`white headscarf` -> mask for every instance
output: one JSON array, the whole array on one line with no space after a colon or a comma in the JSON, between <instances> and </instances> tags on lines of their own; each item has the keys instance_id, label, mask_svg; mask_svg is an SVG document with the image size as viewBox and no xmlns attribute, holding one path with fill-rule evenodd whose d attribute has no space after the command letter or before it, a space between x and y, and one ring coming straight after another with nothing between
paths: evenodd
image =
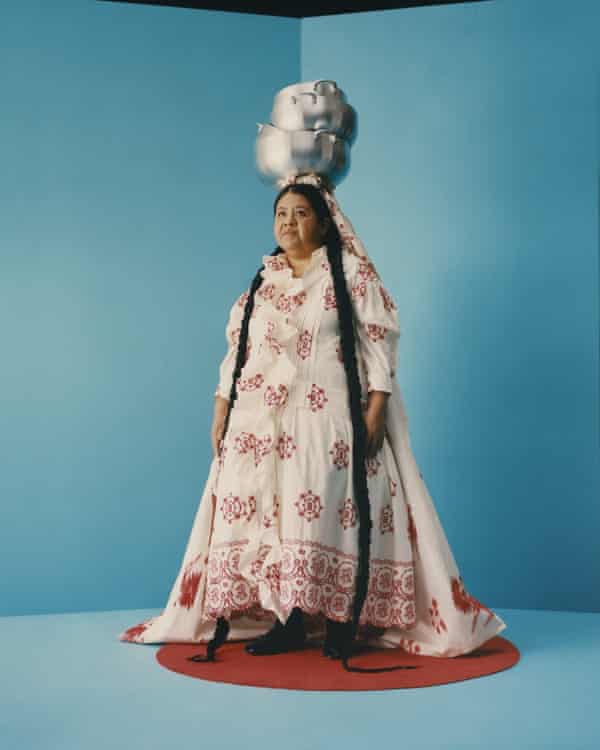
<instances>
[{"instance_id":1,"label":"white headscarf","mask_svg":"<svg viewBox=\"0 0 600 750\"><path fill-rule=\"evenodd\" d=\"M281 189L291 184L305 183L313 185L319 189L326 201L333 219L339 231L344 249L368 261L375 272L375 268L362 242L355 232L351 222L342 211L332 189L328 189L328 181L318 174L313 172L287 176L277 181L277 187Z\"/></svg>"}]
</instances>

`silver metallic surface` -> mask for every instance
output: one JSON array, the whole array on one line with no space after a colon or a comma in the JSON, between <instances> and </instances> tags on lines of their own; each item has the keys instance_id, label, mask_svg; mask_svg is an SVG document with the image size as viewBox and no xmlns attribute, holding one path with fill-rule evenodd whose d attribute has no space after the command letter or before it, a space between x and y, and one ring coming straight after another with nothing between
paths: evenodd
<instances>
[{"instance_id":1,"label":"silver metallic surface","mask_svg":"<svg viewBox=\"0 0 600 750\"><path fill-rule=\"evenodd\" d=\"M257 169L263 181L273 184L280 178L305 172L314 172L323 174L335 185L339 184L346 175L350 167L350 146L346 140L324 130L307 130L285 131L268 124L258 123L258 134L255 145L255 157Z\"/></svg>"},{"instance_id":2,"label":"silver metallic surface","mask_svg":"<svg viewBox=\"0 0 600 750\"><path fill-rule=\"evenodd\" d=\"M352 147L357 135L357 112L347 103L343 91L339 89L334 81L323 80L307 82L286 87L275 96L271 117L271 124L283 130L327 130L347 140Z\"/></svg>"}]
</instances>

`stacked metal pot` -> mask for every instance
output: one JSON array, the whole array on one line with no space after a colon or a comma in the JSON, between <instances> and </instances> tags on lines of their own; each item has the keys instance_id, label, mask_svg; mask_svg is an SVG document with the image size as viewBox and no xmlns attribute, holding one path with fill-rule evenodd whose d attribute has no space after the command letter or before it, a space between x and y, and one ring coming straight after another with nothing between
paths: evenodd
<instances>
[{"instance_id":1,"label":"stacked metal pot","mask_svg":"<svg viewBox=\"0 0 600 750\"><path fill-rule=\"evenodd\" d=\"M257 123L258 131L255 146L255 160L260 179L279 188L289 176L310 172L318 173L335 186L343 180L350 168L350 150L357 136L357 114L353 107L347 103L344 93L333 80L317 80L294 84L281 89L275 96L269 124Z\"/></svg>"}]
</instances>

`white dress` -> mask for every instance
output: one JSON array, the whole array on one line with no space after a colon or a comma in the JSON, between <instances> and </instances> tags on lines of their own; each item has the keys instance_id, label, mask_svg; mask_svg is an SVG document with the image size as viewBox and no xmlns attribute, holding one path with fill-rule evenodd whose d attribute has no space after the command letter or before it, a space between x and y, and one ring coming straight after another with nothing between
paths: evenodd
<instances>
[{"instance_id":1,"label":"white dress","mask_svg":"<svg viewBox=\"0 0 600 750\"><path fill-rule=\"evenodd\" d=\"M341 354L338 313L325 244L314 251L304 274L296 278L284 254L263 256L263 282L256 294L249 330L246 358L237 386L237 396L220 456L214 457L180 570L162 613L119 634L120 640L141 643L209 641L219 615L230 620L229 640L254 637L268 630L276 617L285 622L294 606L304 610L308 637L323 637L326 619L350 621L358 560L358 515L352 479L352 431L346 375ZM452 554L410 449L404 409L395 377L399 329L396 305L370 263L344 250L343 267L355 317L355 337L363 406L371 389L389 393L385 438L379 453L365 462L372 524L368 590L359 621L358 639L379 647L398 647L422 655L455 656L472 650L507 627L497 615L466 593ZM247 291L233 303L226 331L228 351L220 366L217 394L228 399Z\"/></svg>"}]
</instances>

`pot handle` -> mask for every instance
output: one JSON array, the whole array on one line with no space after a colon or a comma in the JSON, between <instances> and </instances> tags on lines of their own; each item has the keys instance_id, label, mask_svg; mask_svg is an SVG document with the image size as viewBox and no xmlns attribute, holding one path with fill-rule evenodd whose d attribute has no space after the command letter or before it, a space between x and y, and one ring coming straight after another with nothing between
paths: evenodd
<instances>
[{"instance_id":1,"label":"pot handle","mask_svg":"<svg viewBox=\"0 0 600 750\"><path fill-rule=\"evenodd\" d=\"M325 128L321 128L313 131L314 133L314 140L315 140L323 133L325 133L333 137L330 137L330 141L332 142L336 139L335 133L333 133Z\"/></svg>"},{"instance_id":2,"label":"pot handle","mask_svg":"<svg viewBox=\"0 0 600 750\"><path fill-rule=\"evenodd\" d=\"M314 92L301 92L297 95L291 95L292 103L296 104L298 100L298 97L304 95L308 95L313 97L313 104L316 102L317 98L317 94Z\"/></svg>"},{"instance_id":3,"label":"pot handle","mask_svg":"<svg viewBox=\"0 0 600 750\"><path fill-rule=\"evenodd\" d=\"M336 82L333 80L326 79L322 79L315 82L314 87L315 91L322 83L328 83L332 84L336 93L338 92L338 88Z\"/></svg>"}]
</instances>

